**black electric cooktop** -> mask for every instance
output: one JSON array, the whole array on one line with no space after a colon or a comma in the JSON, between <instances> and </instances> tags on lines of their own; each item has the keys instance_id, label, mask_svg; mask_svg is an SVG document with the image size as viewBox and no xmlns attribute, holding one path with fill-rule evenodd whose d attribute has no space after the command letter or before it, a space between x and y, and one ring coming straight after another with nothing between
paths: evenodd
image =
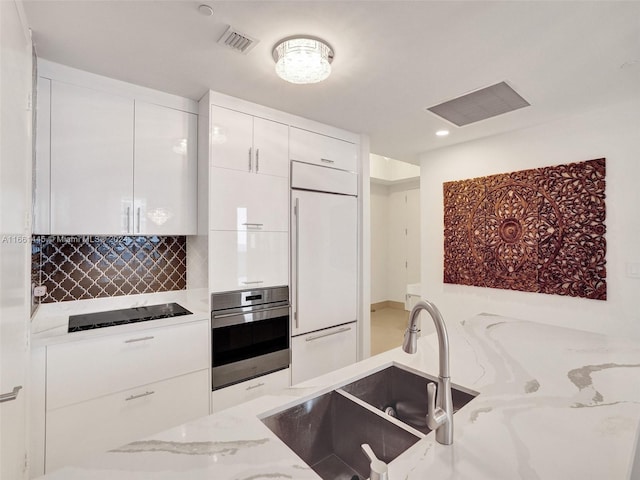
<instances>
[{"instance_id":1,"label":"black electric cooktop","mask_svg":"<svg viewBox=\"0 0 640 480\"><path fill-rule=\"evenodd\" d=\"M69 316L68 333L92 329L101 328L125 324L192 314L188 310L176 303L167 303L165 304L153 305L108 311L77 315Z\"/></svg>"}]
</instances>

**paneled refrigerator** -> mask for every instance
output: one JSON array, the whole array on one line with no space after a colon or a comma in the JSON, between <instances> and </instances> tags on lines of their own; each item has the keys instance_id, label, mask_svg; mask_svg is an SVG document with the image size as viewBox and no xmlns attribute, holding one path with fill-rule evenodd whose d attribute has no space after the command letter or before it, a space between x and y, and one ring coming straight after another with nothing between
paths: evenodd
<instances>
[{"instance_id":1,"label":"paneled refrigerator","mask_svg":"<svg viewBox=\"0 0 640 480\"><path fill-rule=\"evenodd\" d=\"M292 190L292 215L291 236L292 258L292 383L296 384L307 379L355 362L357 357L358 239L357 173L293 161L291 174Z\"/></svg>"}]
</instances>

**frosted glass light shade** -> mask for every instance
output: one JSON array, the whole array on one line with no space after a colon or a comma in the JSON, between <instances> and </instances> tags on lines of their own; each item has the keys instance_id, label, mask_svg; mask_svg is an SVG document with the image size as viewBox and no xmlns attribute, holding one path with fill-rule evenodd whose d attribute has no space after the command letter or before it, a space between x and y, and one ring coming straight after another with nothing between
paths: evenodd
<instances>
[{"instance_id":1,"label":"frosted glass light shade","mask_svg":"<svg viewBox=\"0 0 640 480\"><path fill-rule=\"evenodd\" d=\"M273 49L273 56L276 63L276 73L286 81L297 84L307 84L320 82L328 77L331 72L331 63L333 59L333 52L330 46L318 39L302 37L283 40Z\"/></svg>"}]
</instances>

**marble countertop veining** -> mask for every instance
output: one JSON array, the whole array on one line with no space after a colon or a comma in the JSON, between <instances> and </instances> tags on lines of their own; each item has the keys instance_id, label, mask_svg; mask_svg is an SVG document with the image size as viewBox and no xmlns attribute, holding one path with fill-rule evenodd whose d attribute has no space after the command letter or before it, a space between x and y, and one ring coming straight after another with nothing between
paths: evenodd
<instances>
[{"instance_id":1,"label":"marble countertop veining","mask_svg":"<svg viewBox=\"0 0 640 480\"><path fill-rule=\"evenodd\" d=\"M33 348L56 344L82 340L120 333L129 333L155 327L172 325L204 319L208 319L210 315L207 288L121 296L63 302L41 304L31 320L31 344ZM68 333L68 319L70 315L89 313L167 303L176 302L193 314L144 322L133 323L104 328Z\"/></svg>"},{"instance_id":2,"label":"marble countertop veining","mask_svg":"<svg viewBox=\"0 0 640 480\"><path fill-rule=\"evenodd\" d=\"M446 479L509 480L628 479L633 464L636 433L640 419L640 345L635 341L491 315L481 314L461 323L448 325L451 349L451 377L453 383L479 391L480 395L454 416L454 444L449 446L437 444L432 432L389 464L390 480ZM147 480L217 480L316 479L320 478L277 438L259 419L269 414L333 389L393 363L437 374L438 368L437 339L430 335L420 339L418 353L410 356L398 348L283 391L278 395L266 396L157 434L88 459L81 465L67 467L45 476L45 480Z\"/></svg>"}]
</instances>

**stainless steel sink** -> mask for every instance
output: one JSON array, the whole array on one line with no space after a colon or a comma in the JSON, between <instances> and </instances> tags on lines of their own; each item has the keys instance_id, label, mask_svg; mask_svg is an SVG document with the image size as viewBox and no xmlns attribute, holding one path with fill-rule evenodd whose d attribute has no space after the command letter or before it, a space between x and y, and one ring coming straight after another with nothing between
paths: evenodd
<instances>
[{"instance_id":1,"label":"stainless steel sink","mask_svg":"<svg viewBox=\"0 0 640 480\"><path fill-rule=\"evenodd\" d=\"M424 374L413 373L396 366L391 366L382 370L342 387L343 390L384 412L394 416L399 420L426 434L431 432L426 423L427 403L427 394L426 385L431 382L437 383L437 378ZM452 390L453 409L454 413L475 398L479 393L453 385Z\"/></svg>"},{"instance_id":2,"label":"stainless steel sink","mask_svg":"<svg viewBox=\"0 0 640 480\"><path fill-rule=\"evenodd\" d=\"M395 366L391 366L328 393L316 397L262 419L263 423L274 433L324 480L363 480L369 478L370 469L369 460L362 450L361 445L367 442L379 459L387 464L431 431L426 424L427 384L438 380L428 375L411 372ZM453 409L454 413L472 400L478 393L453 384L452 389Z\"/></svg>"},{"instance_id":3,"label":"stainless steel sink","mask_svg":"<svg viewBox=\"0 0 640 480\"><path fill-rule=\"evenodd\" d=\"M361 444L368 443L378 458L387 463L418 441L419 437L390 422L375 410L359 404L337 391L333 391L307 401L263 419L263 423L271 430L290 448L321 477L326 480L363 480L369 477L369 461L361 448Z\"/></svg>"}]
</instances>

